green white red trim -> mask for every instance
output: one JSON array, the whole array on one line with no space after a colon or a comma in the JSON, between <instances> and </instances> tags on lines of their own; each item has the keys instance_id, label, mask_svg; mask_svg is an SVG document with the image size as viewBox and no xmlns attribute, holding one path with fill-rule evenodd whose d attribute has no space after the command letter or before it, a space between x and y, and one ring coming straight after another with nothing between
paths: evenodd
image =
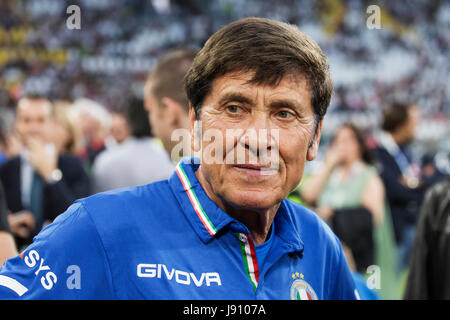
<instances>
[{"instance_id":1,"label":"green white red trim","mask_svg":"<svg viewBox=\"0 0 450 320\"><path fill-rule=\"evenodd\" d=\"M245 269L247 276L251 283L255 291L256 291L258 285L259 277L259 269L257 261L255 248L252 240L250 235L242 233L236 233L237 236L240 242L241 253L243 258Z\"/></svg>"},{"instance_id":2,"label":"green white red trim","mask_svg":"<svg viewBox=\"0 0 450 320\"><path fill-rule=\"evenodd\" d=\"M302 288L297 291L297 300L313 300L313 299L309 293L306 289L307 288Z\"/></svg>"},{"instance_id":3,"label":"green white red trim","mask_svg":"<svg viewBox=\"0 0 450 320\"><path fill-rule=\"evenodd\" d=\"M185 172L180 162L176 167L176 172L182 184L184 189L187 194L192 205L197 215L211 236L214 236L217 232L217 230L205 212L200 203Z\"/></svg>"}]
</instances>

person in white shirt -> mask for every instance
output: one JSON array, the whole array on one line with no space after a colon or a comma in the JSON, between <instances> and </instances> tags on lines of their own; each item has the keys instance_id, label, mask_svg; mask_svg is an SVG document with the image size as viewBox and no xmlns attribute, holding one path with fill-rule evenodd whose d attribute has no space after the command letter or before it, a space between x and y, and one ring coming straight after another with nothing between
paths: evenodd
<instances>
[{"instance_id":1,"label":"person in white shirt","mask_svg":"<svg viewBox=\"0 0 450 320\"><path fill-rule=\"evenodd\" d=\"M147 184L156 181L166 179L171 175L174 169L174 165L161 145L158 141L150 136L151 129L149 124L147 112L144 108L142 101L137 99L130 102L124 112L131 131L131 135L119 144L110 147L99 154L94 163L93 168L93 191L96 193L114 189L137 186Z\"/></svg>"}]
</instances>

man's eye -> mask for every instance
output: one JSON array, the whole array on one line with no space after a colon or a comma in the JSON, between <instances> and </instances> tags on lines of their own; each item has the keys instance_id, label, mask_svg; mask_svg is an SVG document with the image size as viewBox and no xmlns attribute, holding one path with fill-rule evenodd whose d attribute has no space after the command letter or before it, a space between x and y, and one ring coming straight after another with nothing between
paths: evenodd
<instances>
[{"instance_id":1,"label":"man's eye","mask_svg":"<svg viewBox=\"0 0 450 320\"><path fill-rule=\"evenodd\" d=\"M277 114L278 117L283 119L287 119L293 116L293 114L291 112L287 111L279 111Z\"/></svg>"},{"instance_id":2,"label":"man's eye","mask_svg":"<svg viewBox=\"0 0 450 320\"><path fill-rule=\"evenodd\" d=\"M227 111L229 111L231 113L235 113L239 112L241 108L239 106L233 105L229 105L231 106L227 106Z\"/></svg>"}]
</instances>

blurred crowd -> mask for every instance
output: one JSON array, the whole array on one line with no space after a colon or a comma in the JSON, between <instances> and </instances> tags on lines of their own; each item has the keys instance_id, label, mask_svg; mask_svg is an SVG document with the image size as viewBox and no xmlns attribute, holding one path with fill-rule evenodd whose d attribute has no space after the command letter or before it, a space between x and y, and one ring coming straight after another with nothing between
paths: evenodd
<instances>
[{"instance_id":1,"label":"blurred crowd","mask_svg":"<svg viewBox=\"0 0 450 320\"><path fill-rule=\"evenodd\" d=\"M417 290L406 281L411 260L427 263L410 254L426 228L418 224L424 214L424 199L426 192L448 180L450 172L448 131L450 118L449 50L450 4L444 1L417 1L405 3L380 0L382 30L365 28L369 1L313 1L199 0L109 1L105 0L65 1L48 0L20 1L5 0L0 5L0 178L4 188L0 190L0 204L8 214L4 224L13 235L18 251L26 246L40 229L53 220L75 200L97 192L147 183L169 177L174 167L171 156L170 134L172 130L187 126L187 104L180 96L182 85L173 76L182 78L195 54L195 49L173 50L182 47L199 48L212 33L231 21L247 16L264 16L294 23L318 42L330 60L335 90L325 122L319 159L306 170L306 177L289 198L314 208L342 240L355 276L367 277L367 268L376 264L383 271L379 290L366 291L374 298L399 299L406 292L412 298ZM81 30L67 30L65 7L77 3L82 9ZM160 89L165 85L172 85L171 90ZM154 106L165 104L165 110Z\"/></svg>"},{"instance_id":2,"label":"blurred crowd","mask_svg":"<svg viewBox=\"0 0 450 320\"><path fill-rule=\"evenodd\" d=\"M175 129L189 127L187 98L183 86L183 78L198 51L193 49L179 49L169 53L160 59L155 67L148 71L148 77L143 95L145 99L133 99L123 108L111 111L98 102L88 98L80 98L73 101L61 100L51 100L47 96L34 93L22 95L9 116L5 114L0 133L0 184L5 188L0 188L0 231L12 232L17 250L22 251L39 231L63 212L76 200L96 193L124 187L141 185L168 178L172 174L176 163L182 155L171 155L174 144L170 136Z\"/></svg>"},{"instance_id":3,"label":"blurred crowd","mask_svg":"<svg viewBox=\"0 0 450 320\"><path fill-rule=\"evenodd\" d=\"M345 1L284 0L280 1L232 0L207 1L203 0L178 1L172 0L134 1L109 1L105 0L73 1L42 0L28 1L16 1L6 0L1 3L0 18L3 35L0 39L4 53L0 54L0 66L3 76L0 92L0 106L14 106L14 99L18 91L37 91L54 99L72 99L87 96L112 109L132 97L139 97L145 73L155 62L157 57L168 50L181 45L201 46L211 34L227 23L246 16L264 16L294 23L315 39L330 59L336 92L330 110L378 111L385 97L413 98L429 116L440 117L450 113L449 86L446 80L450 67L448 60L449 47L450 7L446 1L411 1L405 4L391 1ZM66 27L66 7L79 3L82 17L80 30L71 30ZM42 61L36 53L30 52L28 59L17 60L17 47L39 49L61 53L51 61ZM366 8L372 4L378 4L381 10L381 30L366 28ZM119 72L122 77L110 77ZM7 36L7 30L16 36ZM122 89L124 84L128 89L126 93Z\"/></svg>"}]
</instances>

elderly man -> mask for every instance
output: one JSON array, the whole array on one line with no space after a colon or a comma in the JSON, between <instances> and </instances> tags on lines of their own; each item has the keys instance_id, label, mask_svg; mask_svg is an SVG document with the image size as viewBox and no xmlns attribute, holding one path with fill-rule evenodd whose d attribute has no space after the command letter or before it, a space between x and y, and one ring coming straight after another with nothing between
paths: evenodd
<instances>
[{"instance_id":1,"label":"elderly man","mask_svg":"<svg viewBox=\"0 0 450 320\"><path fill-rule=\"evenodd\" d=\"M201 159L183 158L170 179L144 186L103 193L78 201L35 239L35 243L15 258L8 260L0 271L0 297L44 298L129 299L355 299L357 294L339 241L326 225L311 211L284 198L299 183L306 162L315 158L319 142L323 117L330 100L331 84L327 60L317 45L294 26L262 18L247 18L227 25L210 38L195 59L185 79L190 108L192 147ZM241 158L235 155L235 150L244 153Z\"/></svg>"}]
</instances>

